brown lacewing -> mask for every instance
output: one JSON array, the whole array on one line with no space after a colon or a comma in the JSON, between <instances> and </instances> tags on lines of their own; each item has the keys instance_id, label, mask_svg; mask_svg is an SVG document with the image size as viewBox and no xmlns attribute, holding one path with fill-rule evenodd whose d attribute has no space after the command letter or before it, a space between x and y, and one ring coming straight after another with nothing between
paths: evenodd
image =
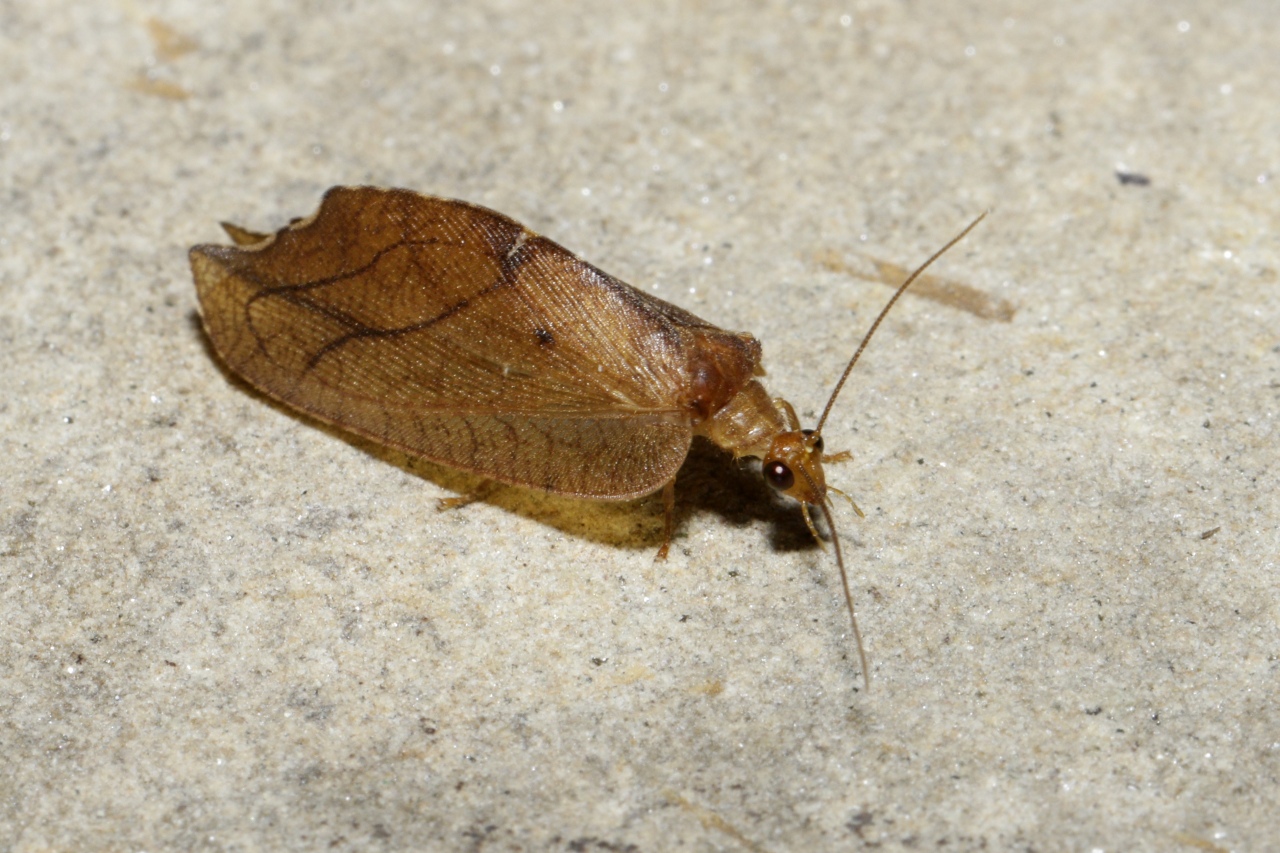
<instances>
[{"instance_id":1,"label":"brown lacewing","mask_svg":"<svg viewBox=\"0 0 1280 853\"><path fill-rule=\"evenodd\" d=\"M605 273L506 216L475 205L396 189L332 187L317 212L270 235L223 224L236 246L197 245L189 252L205 329L219 356L231 370L266 395L324 421L406 453L505 483L589 499L628 500L663 490L666 535L658 557L665 557L672 534L674 480L695 435L703 435L736 456L761 458L764 477L774 489L798 501L809 529L817 537L809 507L821 509L830 531L866 684L869 672L829 499L823 471L822 428L851 370L889 309L922 271L975 227L982 215L907 278L880 313L845 368L814 428L803 429L791 404L771 397L761 383L761 345L751 334L726 331Z\"/></svg>"}]
</instances>

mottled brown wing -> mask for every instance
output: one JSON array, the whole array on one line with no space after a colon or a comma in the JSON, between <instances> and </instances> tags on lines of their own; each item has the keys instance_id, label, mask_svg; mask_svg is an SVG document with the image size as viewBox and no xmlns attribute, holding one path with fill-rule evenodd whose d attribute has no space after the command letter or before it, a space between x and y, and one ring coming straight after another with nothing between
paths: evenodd
<instances>
[{"instance_id":1,"label":"mottled brown wing","mask_svg":"<svg viewBox=\"0 0 1280 853\"><path fill-rule=\"evenodd\" d=\"M257 235L239 228L230 232L241 247L195 246L190 256L205 326L215 348L229 367L267 395L346 429L419 456L498 480L576 496L622 499L648 493L673 478L691 443L694 404L690 388L706 378L706 359L698 354L708 340L719 354L715 369L750 379L759 358L759 345L749 336L731 334L614 279L501 214L472 205L399 190L333 188L315 215L252 244Z\"/></svg>"}]
</instances>

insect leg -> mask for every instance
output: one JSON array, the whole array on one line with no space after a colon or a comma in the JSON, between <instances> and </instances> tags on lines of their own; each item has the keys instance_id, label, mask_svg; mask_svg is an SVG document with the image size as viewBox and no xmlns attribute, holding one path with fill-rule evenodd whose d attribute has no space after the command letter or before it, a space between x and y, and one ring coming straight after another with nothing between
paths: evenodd
<instances>
[{"instance_id":1,"label":"insect leg","mask_svg":"<svg viewBox=\"0 0 1280 853\"><path fill-rule=\"evenodd\" d=\"M792 405L784 399L780 398L774 398L773 402L785 415L791 430L801 430L801 423Z\"/></svg>"},{"instance_id":2,"label":"insect leg","mask_svg":"<svg viewBox=\"0 0 1280 853\"><path fill-rule=\"evenodd\" d=\"M437 503L437 511L443 511L459 509L475 502L487 499L496 489L498 484L493 481L486 480L480 484L478 488L469 494L439 499Z\"/></svg>"},{"instance_id":3,"label":"insect leg","mask_svg":"<svg viewBox=\"0 0 1280 853\"><path fill-rule=\"evenodd\" d=\"M675 479L673 478L664 486L662 491L664 515L664 539L655 559L662 562L667 559L670 544L672 539L674 526L675 488Z\"/></svg>"},{"instance_id":4,"label":"insect leg","mask_svg":"<svg viewBox=\"0 0 1280 853\"><path fill-rule=\"evenodd\" d=\"M865 515L852 498L846 493L832 486L828 486L828 491L833 492L846 499L850 504L853 510L859 518L865 518ZM824 457L824 461L827 461Z\"/></svg>"},{"instance_id":5,"label":"insect leg","mask_svg":"<svg viewBox=\"0 0 1280 853\"><path fill-rule=\"evenodd\" d=\"M800 506L804 520L811 534L820 546L825 547L825 543L823 539L820 535L812 520L809 510L809 504L800 501Z\"/></svg>"}]
</instances>

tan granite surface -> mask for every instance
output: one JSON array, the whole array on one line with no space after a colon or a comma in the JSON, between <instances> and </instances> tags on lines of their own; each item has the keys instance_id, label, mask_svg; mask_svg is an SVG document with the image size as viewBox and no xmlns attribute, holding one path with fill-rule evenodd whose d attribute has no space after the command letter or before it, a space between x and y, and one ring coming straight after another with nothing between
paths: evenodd
<instances>
[{"instance_id":1,"label":"tan granite surface","mask_svg":"<svg viewBox=\"0 0 1280 853\"><path fill-rule=\"evenodd\" d=\"M1280 785L1280 432L1280 7L1270 0L1208 4L1083 0L624 3L0 2L0 756L0 850L1107 850L1273 850ZM487 204L558 240L614 274L764 343L771 386L811 420L898 268L915 264L986 207L994 215L937 267L933 289L904 298L857 371L825 434L856 457L828 475L867 511L865 521L836 505L875 678L863 692L831 555L811 544L798 513L718 453L697 449L680 479L680 530L670 561L657 565L658 503L590 504L506 488L464 510L439 514L435 501L477 481L320 428L262 400L219 369L199 328L185 249L220 238L219 219L267 230L314 209L327 186L393 184Z\"/></svg>"}]
</instances>

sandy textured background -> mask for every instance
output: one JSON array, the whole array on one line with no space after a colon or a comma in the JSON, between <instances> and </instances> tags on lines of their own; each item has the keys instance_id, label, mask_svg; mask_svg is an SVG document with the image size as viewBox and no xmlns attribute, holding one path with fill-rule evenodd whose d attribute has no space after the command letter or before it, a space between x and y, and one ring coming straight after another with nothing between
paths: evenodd
<instances>
[{"instance_id":1,"label":"sandy textured background","mask_svg":"<svg viewBox=\"0 0 1280 853\"><path fill-rule=\"evenodd\" d=\"M1273 846L1280 773L1277 414L1280 404L1280 10L1272 0L1209 5L1125 0L964 2L444 3L35 3L0 1L0 757L0 849L463 849L600 851L857 849L1260 850ZM862 522L837 505L875 679L863 692L831 556L811 544L798 514L717 453L697 450L680 479L680 532L668 564L652 561L661 534L657 502L599 506L508 489L462 511L438 514L435 503L476 481L321 429L249 393L215 363L199 327L185 249L221 238L221 218L266 231L313 210L328 185L369 182L470 199L508 213L624 279L764 343L771 388L813 418L855 341L890 291L878 278L921 260L985 207L995 214L937 267L933 291L907 297L884 327L826 430L828 445L857 455L828 475L868 511Z\"/></svg>"}]
</instances>

